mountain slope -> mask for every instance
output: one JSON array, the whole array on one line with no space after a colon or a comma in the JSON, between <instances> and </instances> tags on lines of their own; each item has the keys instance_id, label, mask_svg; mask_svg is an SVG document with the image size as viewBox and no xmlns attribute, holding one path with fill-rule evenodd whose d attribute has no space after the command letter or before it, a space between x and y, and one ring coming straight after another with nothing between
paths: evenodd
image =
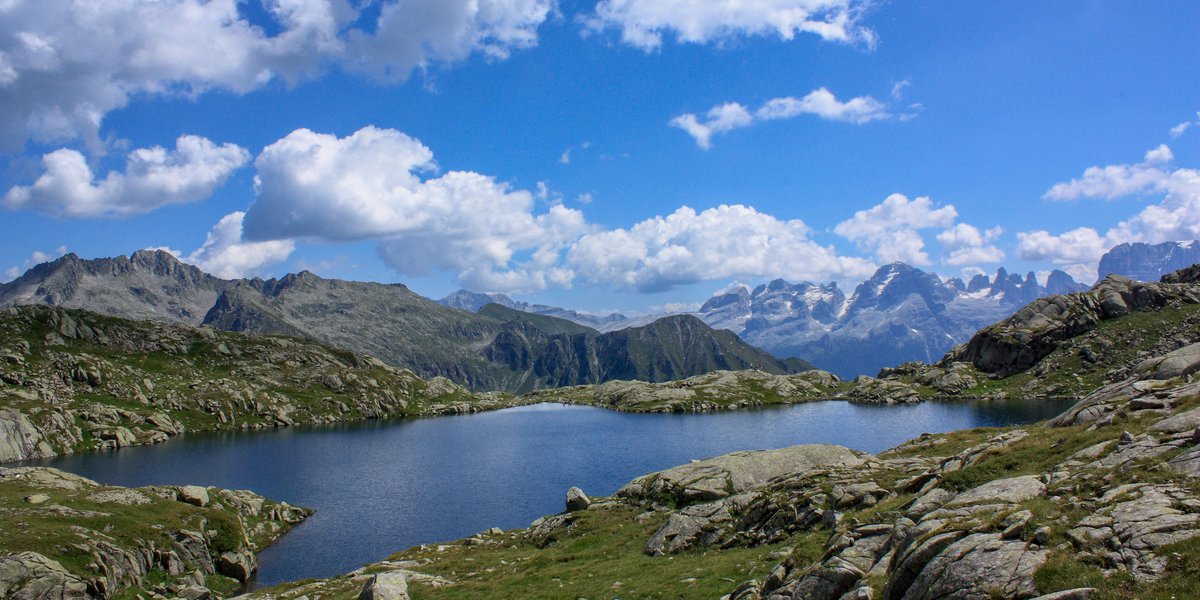
<instances>
[{"instance_id":1,"label":"mountain slope","mask_svg":"<svg viewBox=\"0 0 1200 600\"><path fill-rule=\"evenodd\" d=\"M436 414L511 405L520 401L502 395L472 394L444 379L422 380L409 370L389 367L379 361L306 340L218 331L208 327L193 327L117 318L75 309L33 305L0 310L0 462L44 457L72 452L160 442L187 431L238 430L392 416Z\"/></svg>"},{"instance_id":2,"label":"mountain slope","mask_svg":"<svg viewBox=\"0 0 1200 600\"><path fill-rule=\"evenodd\" d=\"M739 369L759 365L774 372L792 372L806 365L782 363L725 332L717 332L699 322L682 325L672 320L606 338L593 329L548 315L531 315L494 305L481 315L445 306L408 290L405 286L324 279L306 271L277 279L225 280L214 278L162 251L141 251L128 258L82 260L73 255L36 267L12 283L0 286L0 307L33 304L76 307L112 316L194 326L202 324L229 331L304 337L410 369L425 378L444 376L473 390L526 391L546 386L596 383L613 378L648 378L653 381L687 377L718 369Z\"/></svg>"},{"instance_id":3,"label":"mountain slope","mask_svg":"<svg viewBox=\"0 0 1200 600\"><path fill-rule=\"evenodd\" d=\"M508 322L492 342L481 353L493 363L503 365L517 377L506 380L504 389L523 392L541 388L600 383L611 380L670 381L720 370L740 370L754 368L777 374L794 373L813 368L802 361L782 361L763 351L745 344L731 332L714 330L695 317L680 315L657 320L649 325L600 334L590 333L550 333L540 328L530 319L518 319Z\"/></svg>"}]
</instances>

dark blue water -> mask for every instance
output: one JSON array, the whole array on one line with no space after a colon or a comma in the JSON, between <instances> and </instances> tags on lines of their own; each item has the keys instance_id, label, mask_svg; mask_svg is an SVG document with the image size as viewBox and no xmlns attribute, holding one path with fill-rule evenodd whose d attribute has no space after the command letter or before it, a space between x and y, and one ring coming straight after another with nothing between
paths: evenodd
<instances>
[{"instance_id":1,"label":"dark blue water","mask_svg":"<svg viewBox=\"0 0 1200 600\"><path fill-rule=\"evenodd\" d=\"M474 415L246 433L188 435L157 446L67 457L40 463L74 472L104 483L127 486L158 484L197 484L251 490L272 498L316 509L316 514L261 555L259 585L344 573L413 545L461 538L494 526L509 529L527 526L534 518L562 510L565 489L576 484L592 495L609 495L635 476L735 450L776 448L803 443L831 443L875 453L923 433L1024 423L1051 417L1066 407L1061 403L928 403L904 406L868 406L837 402L819 402L781 408L706 414L638 415L593 408L545 404Z\"/></svg>"}]
</instances>

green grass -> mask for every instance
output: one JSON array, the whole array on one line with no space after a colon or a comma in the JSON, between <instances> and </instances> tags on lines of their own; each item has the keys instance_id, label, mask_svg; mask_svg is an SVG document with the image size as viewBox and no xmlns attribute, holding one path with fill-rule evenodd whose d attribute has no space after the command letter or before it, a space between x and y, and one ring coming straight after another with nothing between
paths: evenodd
<instances>
[{"instance_id":1,"label":"green grass","mask_svg":"<svg viewBox=\"0 0 1200 600\"><path fill-rule=\"evenodd\" d=\"M410 591L414 598L464 599L469 598L517 598L540 599L579 598L716 598L731 591L741 580L767 575L779 560L768 556L787 544L800 561L819 559L822 547L807 540L801 545L787 543L760 547L702 551L665 557L649 557L642 552L642 545L664 521L661 514L640 523L635 519L641 510L623 504L583 511L569 533L541 550L530 542L505 535L488 537L500 543L481 545L448 544L419 547L392 556L389 560L414 560L423 562L418 571L447 578L455 584L441 588L410 582ZM339 593L323 597L348 598L356 596L359 588L342 581ZM293 583L278 589L301 588Z\"/></svg>"},{"instance_id":2,"label":"green grass","mask_svg":"<svg viewBox=\"0 0 1200 600\"><path fill-rule=\"evenodd\" d=\"M1046 593L1082 587L1098 588L1094 600L1181 600L1200 597L1200 539L1194 538L1161 548L1160 554L1168 558L1168 565L1164 576L1156 581L1144 582L1135 581L1126 571L1119 571L1106 576L1098 566L1084 563L1074 558L1072 550L1054 552L1046 563L1035 572L1035 581L1041 591Z\"/></svg>"}]
</instances>

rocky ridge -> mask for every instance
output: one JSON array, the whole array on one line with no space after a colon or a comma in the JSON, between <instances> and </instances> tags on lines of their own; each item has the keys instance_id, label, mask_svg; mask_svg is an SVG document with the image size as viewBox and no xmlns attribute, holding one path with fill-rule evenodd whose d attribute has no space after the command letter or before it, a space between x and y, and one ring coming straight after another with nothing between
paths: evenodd
<instances>
[{"instance_id":1,"label":"rocky ridge","mask_svg":"<svg viewBox=\"0 0 1200 600\"><path fill-rule=\"evenodd\" d=\"M249 580L257 568L256 553L308 516L309 511L266 499L250 492L193 486L157 486L138 488L109 487L56 469L37 467L0 468L0 496L4 501L0 510L0 598L61 598L98 599L139 596L149 598L177 597L199 599L232 592Z\"/></svg>"},{"instance_id":2,"label":"rocky ridge","mask_svg":"<svg viewBox=\"0 0 1200 600\"><path fill-rule=\"evenodd\" d=\"M307 338L356 354L375 357L392 366L406 368L425 378L444 377L473 390L523 392L551 386L596 383L615 378L646 378L655 382L682 378L721 368L734 369L756 366L776 372L795 372L806 365L780 361L731 335L712 330L697 319L676 317L603 336L589 329L582 338L559 334L569 322L548 313L537 323L473 313L439 304L400 285L326 279L306 271L274 279L219 280L163 251L142 250L129 257L83 260L72 254L33 268L12 282L0 284L0 308L36 304L84 309L110 316L189 326L205 325L228 331Z\"/></svg>"},{"instance_id":3,"label":"rocky ridge","mask_svg":"<svg viewBox=\"0 0 1200 600\"><path fill-rule=\"evenodd\" d=\"M160 442L187 431L251 429L374 418L473 412L516 405L524 401L509 395L471 392L441 377L426 382L410 371L387 366L380 361L299 339L227 333L206 327L184 327L124 320L81 311L38 306L0 310L0 462L40 458L81 451L109 449Z\"/></svg>"}]
</instances>

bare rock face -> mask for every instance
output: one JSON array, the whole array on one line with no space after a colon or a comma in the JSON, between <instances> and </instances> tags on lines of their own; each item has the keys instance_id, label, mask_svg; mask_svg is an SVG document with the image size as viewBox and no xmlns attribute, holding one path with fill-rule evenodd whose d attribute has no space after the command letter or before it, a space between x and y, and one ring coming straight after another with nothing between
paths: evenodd
<instances>
[{"instance_id":1,"label":"bare rock face","mask_svg":"<svg viewBox=\"0 0 1200 600\"><path fill-rule=\"evenodd\" d=\"M6 409L0 411L0 462L5 462L52 457L56 455L52 447L43 439L40 432L23 413L15 410Z\"/></svg>"},{"instance_id":2,"label":"bare rock face","mask_svg":"<svg viewBox=\"0 0 1200 600\"><path fill-rule=\"evenodd\" d=\"M1163 380L1189 375L1200 370L1200 342L1177 349L1162 356L1148 359L1140 363L1135 367L1135 371L1146 379Z\"/></svg>"},{"instance_id":3,"label":"bare rock face","mask_svg":"<svg viewBox=\"0 0 1200 600\"><path fill-rule=\"evenodd\" d=\"M1019 540L1004 540L999 534L973 534L951 544L925 567L904 596L904 600L929 600L952 597L967 600L988 600L1000 596L1006 598L1029 598L1039 594L1033 583L1033 572L1048 559L1049 552Z\"/></svg>"}]
</instances>

